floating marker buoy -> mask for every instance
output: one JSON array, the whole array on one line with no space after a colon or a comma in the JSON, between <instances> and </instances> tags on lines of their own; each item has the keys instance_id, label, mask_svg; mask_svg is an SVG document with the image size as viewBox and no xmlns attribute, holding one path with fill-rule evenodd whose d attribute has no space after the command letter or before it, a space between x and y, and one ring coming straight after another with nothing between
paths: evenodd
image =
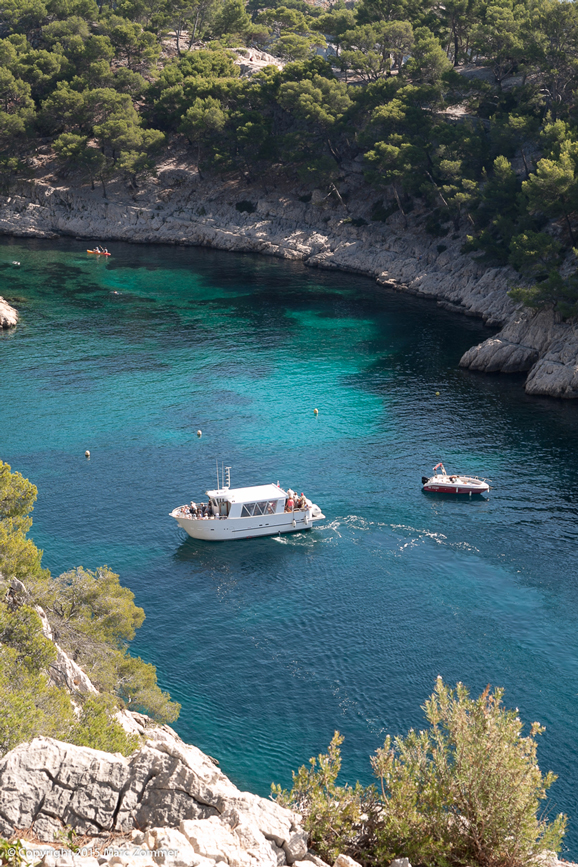
<instances>
[{"instance_id":1,"label":"floating marker buoy","mask_svg":"<svg viewBox=\"0 0 578 867\"><path fill-rule=\"evenodd\" d=\"M436 393L436 396L440 396L440 392L438 390Z\"/></svg>"},{"instance_id":2,"label":"floating marker buoy","mask_svg":"<svg viewBox=\"0 0 578 867\"><path fill-rule=\"evenodd\" d=\"M90 457L90 452L91 451L87 450L85 452L85 457L89 459Z\"/></svg>"},{"instance_id":3,"label":"floating marker buoy","mask_svg":"<svg viewBox=\"0 0 578 867\"><path fill-rule=\"evenodd\" d=\"M314 410L314 415L318 415L318 410L316 407Z\"/></svg>"},{"instance_id":4,"label":"floating marker buoy","mask_svg":"<svg viewBox=\"0 0 578 867\"><path fill-rule=\"evenodd\" d=\"M16 266L20 266L20 262L18 261L12 261L12 264Z\"/></svg>"},{"instance_id":5,"label":"floating marker buoy","mask_svg":"<svg viewBox=\"0 0 578 867\"><path fill-rule=\"evenodd\" d=\"M200 438L202 436L202 432L199 428L199 430L197 430L197 436Z\"/></svg>"}]
</instances>

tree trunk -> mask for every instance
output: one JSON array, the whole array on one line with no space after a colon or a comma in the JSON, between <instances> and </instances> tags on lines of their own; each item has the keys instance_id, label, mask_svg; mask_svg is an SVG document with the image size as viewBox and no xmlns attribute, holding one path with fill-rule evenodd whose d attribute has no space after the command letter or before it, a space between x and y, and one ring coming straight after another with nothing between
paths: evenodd
<instances>
[{"instance_id":1,"label":"tree trunk","mask_svg":"<svg viewBox=\"0 0 578 867\"><path fill-rule=\"evenodd\" d=\"M454 67L458 67L459 40L456 32L454 30Z\"/></svg>"},{"instance_id":2,"label":"tree trunk","mask_svg":"<svg viewBox=\"0 0 578 867\"><path fill-rule=\"evenodd\" d=\"M568 214L566 214L565 217L571 240L572 246L575 246L575 241L571 223Z\"/></svg>"},{"instance_id":3,"label":"tree trunk","mask_svg":"<svg viewBox=\"0 0 578 867\"><path fill-rule=\"evenodd\" d=\"M403 216L405 229L408 227L408 223L406 214L403 208L397 188L396 184L394 182L393 187L394 194L399 208L399 209Z\"/></svg>"},{"instance_id":4,"label":"tree trunk","mask_svg":"<svg viewBox=\"0 0 578 867\"><path fill-rule=\"evenodd\" d=\"M196 37L196 33L200 14L200 7L198 7L193 28L192 34L190 38L188 46L188 50L190 51L193 43Z\"/></svg>"},{"instance_id":5,"label":"tree trunk","mask_svg":"<svg viewBox=\"0 0 578 867\"><path fill-rule=\"evenodd\" d=\"M523 161L526 175L526 179L528 179L530 175L529 168L527 162L526 156L523 148L520 148L521 154Z\"/></svg>"}]
</instances>

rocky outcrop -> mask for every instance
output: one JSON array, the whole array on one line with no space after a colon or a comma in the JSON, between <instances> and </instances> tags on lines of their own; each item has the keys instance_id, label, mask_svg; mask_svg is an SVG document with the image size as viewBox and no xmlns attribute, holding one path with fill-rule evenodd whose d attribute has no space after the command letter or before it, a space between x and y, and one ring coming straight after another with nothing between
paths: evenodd
<instances>
[{"instance_id":1,"label":"rocky outcrop","mask_svg":"<svg viewBox=\"0 0 578 867\"><path fill-rule=\"evenodd\" d=\"M408 216L392 215L386 223L373 220L378 197L365 186L360 161L344 165L344 181L337 196L314 190L300 198L292 192L204 179L187 165L168 164L160 168L157 179L131 195L119 184L110 186L107 200L99 190L57 187L45 181L17 183L11 196L1 197L0 233L49 238L66 235L93 239L206 246L227 250L256 252L303 262L310 267L331 268L372 276L380 284L429 298L446 308L482 318L488 325L504 329L464 355L460 365L485 372L528 372L527 392L565 397L577 397L578 342L574 338L574 327L555 319L553 313L522 311L507 295L515 274L510 268L485 268L463 252L464 233L456 233L443 239L433 238L424 230L425 211L418 208Z\"/></svg>"},{"instance_id":2,"label":"rocky outcrop","mask_svg":"<svg viewBox=\"0 0 578 867\"><path fill-rule=\"evenodd\" d=\"M7 329L15 326L18 322L18 312L6 302L4 298L0 296L0 328Z\"/></svg>"},{"instance_id":3,"label":"rocky outcrop","mask_svg":"<svg viewBox=\"0 0 578 867\"><path fill-rule=\"evenodd\" d=\"M239 790L208 757L195 747L183 743L170 727L151 729L144 745L129 758L40 737L15 748L0 761L0 833L10 838L17 829L30 828L40 840L52 841L62 835L64 826L72 827L76 833L102 839L103 835L132 833L134 846L146 846L150 852L165 849L178 850L180 857L173 864L204 865L222 861L234 867L271 867L298 862L307 856L307 833L303 830L299 816L273 802Z\"/></svg>"},{"instance_id":4,"label":"rocky outcrop","mask_svg":"<svg viewBox=\"0 0 578 867\"><path fill-rule=\"evenodd\" d=\"M499 334L468 350L462 358L460 364L471 369L490 373L499 371L509 373L528 372L525 387L528 394L547 395L563 398L578 398L578 324L563 321L551 310L539 312L523 311L514 315Z\"/></svg>"}]
</instances>

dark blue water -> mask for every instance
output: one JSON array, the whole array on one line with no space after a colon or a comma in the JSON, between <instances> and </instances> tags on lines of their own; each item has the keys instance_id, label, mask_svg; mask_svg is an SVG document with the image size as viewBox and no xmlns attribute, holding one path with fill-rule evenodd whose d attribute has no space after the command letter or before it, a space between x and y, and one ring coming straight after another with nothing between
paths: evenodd
<instances>
[{"instance_id":1,"label":"dark blue water","mask_svg":"<svg viewBox=\"0 0 578 867\"><path fill-rule=\"evenodd\" d=\"M157 666L160 683L184 706L176 730L213 756L239 785L267 795L272 779L289 785L292 770L326 747L337 728L345 735L343 779L370 781L369 756L388 733L401 733L423 722L420 707L440 673L449 684L461 680L477 694L489 683L506 687L506 703L547 726L539 751L541 767L560 774L551 792L554 809L569 812L568 855L578 859L576 720L578 716L578 579L576 565L576 521L578 509L578 404L526 398L519 378L477 376L456 367L462 352L491 333L478 322L440 310L434 304L380 289L371 281L256 257L193 249L116 246L108 262L85 255L83 242L1 242L0 293L15 299L23 322L0 340L0 455L40 487L32 534L52 572L109 564L131 588L148 616L132 648ZM215 458L231 464L233 486L273 482L305 492L323 508L328 520L307 535L213 544L190 541L168 516L169 510L215 486ZM447 468L489 476L494 486L487 501L434 499L420 492L420 477L442 458Z\"/></svg>"}]
</instances>

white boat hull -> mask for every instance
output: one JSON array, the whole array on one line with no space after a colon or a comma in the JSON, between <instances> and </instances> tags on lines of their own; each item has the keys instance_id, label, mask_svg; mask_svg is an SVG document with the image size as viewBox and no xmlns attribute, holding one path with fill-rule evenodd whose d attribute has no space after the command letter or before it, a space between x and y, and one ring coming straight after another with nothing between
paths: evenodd
<instances>
[{"instance_id":1,"label":"white boat hull","mask_svg":"<svg viewBox=\"0 0 578 867\"><path fill-rule=\"evenodd\" d=\"M175 509L171 515L190 537L210 541L221 541L252 538L256 537L303 531L311 528L314 523L325 518L324 514L317 514L314 518L311 510L288 512L240 518L193 518L183 515L179 509Z\"/></svg>"}]
</instances>

